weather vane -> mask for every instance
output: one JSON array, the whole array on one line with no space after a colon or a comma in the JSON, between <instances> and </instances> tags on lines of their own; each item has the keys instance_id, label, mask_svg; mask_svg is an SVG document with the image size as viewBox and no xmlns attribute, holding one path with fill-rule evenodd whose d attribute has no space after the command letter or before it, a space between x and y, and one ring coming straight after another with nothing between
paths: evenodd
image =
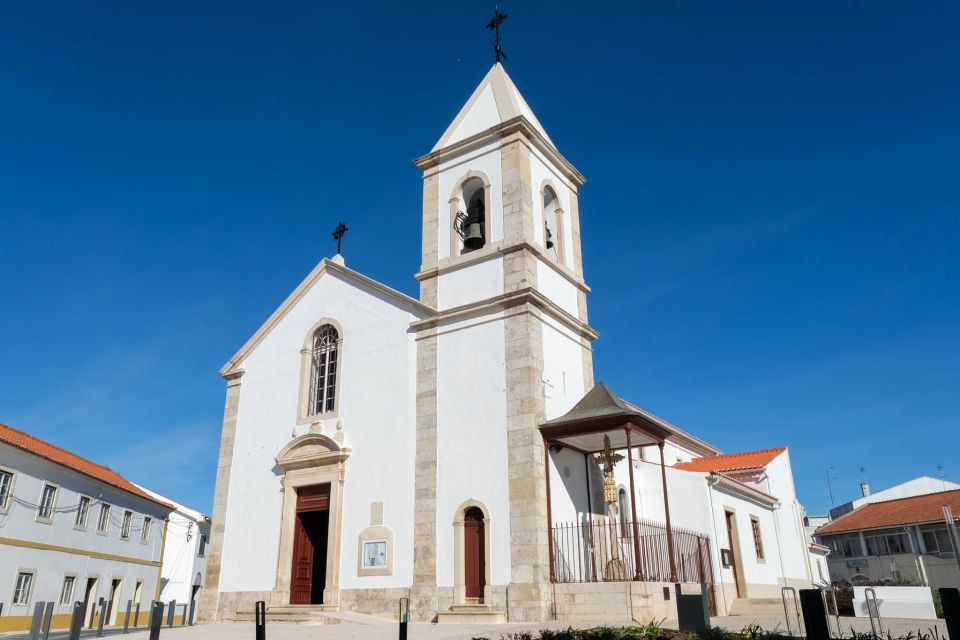
<instances>
[{"instance_id":1,"label":"weather vane","mask_svg":"<svg viewBox=\"0 0 960 640\"><path fill-rule=\"evenodd\" d=\"M341 254L341 241L343 237L348 230L348 228L343 222L339 222L337 226L332 234L333 238L337 241L337 254Z\"/></svg>"},{"instance_id":2,"label":"weather vane","mask_svg":"<svg viewBox=\"0 0 960 640\"><path fill-rule=\"evenodd\" d=\"M495 62L500 63L507 58L506 54L502 51L500 41L500 34L499 30L500 26L507 17L507 15L499 11L499 9L495 9L494 17L485 27L495 31L494 52L495 50Z\"/></svg>"}]
</instances>

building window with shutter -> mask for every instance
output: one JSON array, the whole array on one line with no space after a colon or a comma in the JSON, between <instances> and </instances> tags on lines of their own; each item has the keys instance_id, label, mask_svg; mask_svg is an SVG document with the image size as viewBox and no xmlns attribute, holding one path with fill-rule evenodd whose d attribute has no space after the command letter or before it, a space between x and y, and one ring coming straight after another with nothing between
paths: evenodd
<instances>
[{"instance_id":1,"label":"building window with shutter","mask_svg":"<svg viewBox=\"0 0 960 640\"><path fill-rule=\"evenodd\" d=\"M6 512L8 509L10 504L13 484L13 473L2 469L0 469L0 513Z\"/></svg>"},{"instance_id":2,"label":"building window with shutter","mask_svg":"<svg viewBox=\"0 0 960 640\"><path fill-rule=\"evenodd\" d=\"M70 605L73 597L75 581L75 576L68 575L64 578L59 601L61 605Z\"/></svg>"},{"instance_id":3,"label":"building window with shutter","mask_svg":"<svg viewBox=\"0 0 960 640\"><path fill-rule=\"evenodd\" d=\"M106 534L109 526L110 512L110 505L106 504L101 504L100 509L97 530L99 534Z\"/></svg>"},{"instance_id":4,"label":"building window with shutter","mask_svg":"<svg viewBox=\"0 0 960 640\"><path fill-rule=\"evenodd\" d=\"M75 519L75 528L82 529L86 529L88 519L90 503L91 501L89 497L85 496L80 496L78 503Z\"/></svg>"},{"instance_id":5,"label":"building window with shutter","mask_svg":"<svg viewBox=\"0 0 960 640\"><path fill-rule=\"evenodd\" d=\"M130 535L131 526L133 514L130 510L126 510L123 514L120 537L124 539L128 539Z\"/></svg>"},{"instance_id":6,"label":"building window with shutter","mask_svg":"<svg viewBox=\"0 0 960 640\"><path fill-rule=\"evenodd\" d=\"M150 517L145 516L141 532L141 543L148 543L150 536L150 531L152 520Z\"/></svg>"}]
</instances>

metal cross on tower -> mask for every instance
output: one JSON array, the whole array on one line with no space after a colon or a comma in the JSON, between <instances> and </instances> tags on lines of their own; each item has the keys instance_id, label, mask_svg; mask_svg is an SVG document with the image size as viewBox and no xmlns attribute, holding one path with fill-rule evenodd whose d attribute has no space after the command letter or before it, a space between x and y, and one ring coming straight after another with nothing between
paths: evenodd
<instances>
[{"instance_id":1,"label":"metal cross on tower","mask_svg":"<svg viewBox=\"0 0 960 640\"><path fill-rule=\"evenodd\" d=\"M343 237L348 230L348 228L343 222L339 222L337 226L331 236L337 241L337 254L341 254L341 241Z\"/></svg>"},{"instance_id":2,"label":"metal cross on tower","mask_svg":"<svg viewBox=\"0 0 960 640\"><path fill-rule=\"evenodd\" d=\"M501 50L499 27L507 17L507 15L502 13L497 9L495 9L494 17L485 27L495 31L494 52L495 50L495 62L499 63L507 58L506 54Z\"/></svg>"}]
</instances>

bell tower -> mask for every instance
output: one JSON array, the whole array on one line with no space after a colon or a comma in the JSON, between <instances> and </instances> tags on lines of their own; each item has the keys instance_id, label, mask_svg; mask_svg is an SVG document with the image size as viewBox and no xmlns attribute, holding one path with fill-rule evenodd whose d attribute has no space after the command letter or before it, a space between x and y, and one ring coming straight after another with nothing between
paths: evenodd
<instances>
[{"instance_id":1,"label":"bell tower","mask_svg":"<svg viewBox=\"0 0 960 640\"><path fill-rule=\"evenodd\" d=\"M414 574L411 609L436 607L438 590L452 585L454 605L465 601L460 559L445 559L445 550L456 548L462 532L448 525L462 515L455 510L469 499L483 506L489 514L485 535L492 550L508 545L510 551L488 557L483 602L498 607L508 601L511 620L544 620L549 606L549 567L544 452L538 425L569 410L593 385L592 342L598 335L588 324L580 240L578 189L585 181L582 175L561 155L499 61L494 64L430 152L414 162L423 172L422 265L418 274L421 301L436 309L435 316L413 324L417 337L417 452Z\"/></svg>"}]
</instances>

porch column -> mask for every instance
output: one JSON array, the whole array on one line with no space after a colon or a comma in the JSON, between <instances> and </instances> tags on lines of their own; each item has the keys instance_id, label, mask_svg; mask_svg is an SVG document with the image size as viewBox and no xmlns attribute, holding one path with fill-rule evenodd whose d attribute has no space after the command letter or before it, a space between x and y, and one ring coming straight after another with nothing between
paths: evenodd
<instances>
[{"instance_id":1,"label":"porch column","mask_svg":"<svg viewBox=\"0 0 960 640\"><path fill-rule=\"evenodd\" d=\"M660 455L660 461L664 502L668 552L670 563L670 582L677 582L676 564L674 554L674 544L670 513L664 458L664 444L661 440L658 444Z\"/></svg>"},{"instance_id":2,"label":"porch column","mask_svg":"<svg viewBox=\"0 0 960 640\"><path fill-rule=\"evenodd\" d=\"M547 526L549 559L549 578L551 583L555 582L555 573L554 548L552 530L552 500L550 482L550 458L549 443L544 437L543 442L545 461L545 477L547 506Z\"/></svg>"},{"instance_id":3,"label":"porch column","mask_svg":"<svg viewBox=\"0 0 960 640\"><path fill-rule=\"evenodd\" d=\"M636 506L637 495L635 490L634 473L632 455L631 428L625 427L627 443L627 454L631 500L632 529L634 552L634 561L635 569L634 580L638 581L643 580L642 567L642 558L640 554L640 544L639 539Z\"/></svg>"}]
</instances>

